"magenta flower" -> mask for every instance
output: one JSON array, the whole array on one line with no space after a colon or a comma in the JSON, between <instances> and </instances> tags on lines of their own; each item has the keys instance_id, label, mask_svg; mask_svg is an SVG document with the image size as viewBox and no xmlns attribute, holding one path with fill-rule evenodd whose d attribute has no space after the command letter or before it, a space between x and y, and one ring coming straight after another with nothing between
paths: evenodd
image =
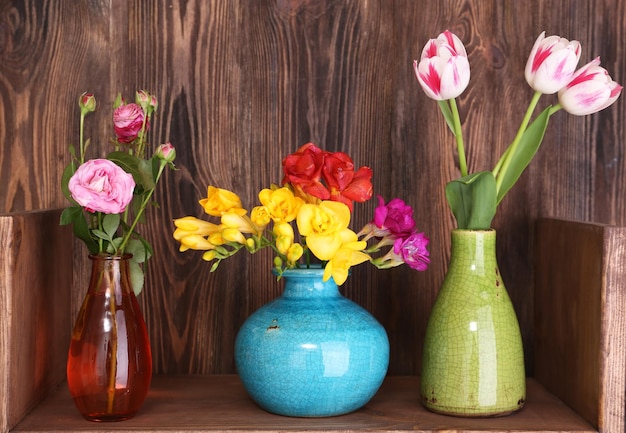
<instances>
[{"instance_id":1,"label":"magenta flower","mask_svg":"<svg viewBox=\"0 0 626 433\"><path fill-rule=\"evenodd\" d=\"M124 105L120 105L113 113L113 120L115 133L119 143L131 143L137 138L144 125L145 114L142 108L138 105L134 103ZM146 120L146 131L149 126Z\"/></svg>"},{"instance_id":2,"label":"magenta flower","mask_svg":"<svg viewBox=\"0 0 626 433\"><path fill-rule=\"evenodd\" d=\"M545 32L542 32L537 39L533 47L525 68L525 77L528 83L534 90L544 94L554 94L566 85L570 80L575 70L579 60L581 52L581 47L578 41L570 41L555 35L545 38Z\"/></svg>"},{"instance_id":3,"label":"magenta flower","mask_svg":"<svg viewBox=\"0 0 626 433\"><path fill-rule=\"evenodd\" d=\"M446 30L435 39L429 40L423 49L419 63L416 59L413 64L416 77L427 96L435 100L446 100L455 98L461 94L469 84L470 76L470 67L465 48L460 39L450 31Z\"/></svg>"},{"instance_id":4,"label":"magenta flower","mask_svg":"<svg viewBox=\"0 0 626 433\"><path fill-rule=\"evenodd\" d=\"M395 241L393 248L394 253L402 257L403 261L412 269L420 271L425 271L430 263L429 254L427 247L429 240L423 233L414 233L405 239L400 238Z\"/></svg>"},{"instance_id":5,"label":"magenta flower","mask_svg":"<svg viewBox=\"0 0 626 433\"><path fill-rule=\"evenodd\" d=\"M118 214L124 212L132 199L135 185L132 175L126 172L116 164L106 159L95 159L87 161L79 167L69 181L68 188L72 197L79 205L84 207L89 212L101 212L107 214Z\"/></svg>"},{"instance_id":6,"label":"magenta flower","mask_svg":"<svg viewBox=\"0 0 626 433\"><path fill-rule=\"evenodd\" d=\"M604 68L600 67L600 58L598 57L576 71L572 79L565 87L560 90L558 95L559 101L564 110L571 114L579 116L591 114L606 108L615 102L621 93L622 86L612 80L609 74Z\"/></svg>"},{"instance_id":7,"label":"magenta flower","mask_svg":"<svg viewBox=\"0 0 626 433\"><path fill-rule=\"evenodd\" d=\"M385 204L383 197L378 196L378 207L375 209L374 220L375 225L379 228L388 231L393 237L404 238L411 234L415 227L415 222L413 218L413 209L402 200L398 198L392 199L389 203Z\"/></svg>"}]
</instances>

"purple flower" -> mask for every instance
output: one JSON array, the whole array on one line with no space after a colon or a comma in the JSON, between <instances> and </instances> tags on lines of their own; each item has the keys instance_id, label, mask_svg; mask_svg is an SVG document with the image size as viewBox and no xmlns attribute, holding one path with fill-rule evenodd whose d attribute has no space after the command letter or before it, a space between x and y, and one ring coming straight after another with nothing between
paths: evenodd
<instances>
[{"instance_id":1,"label":"purple flower","mask_svg":"<svg viewBox=\"0 0 626 433\"><path fill-rule=\"evenodd\" d=\"M430 240L422 233L414 233L404 239L400 238L395 241L393 248L394 253L402 257L405 263L411 268L420 271L426 270L430 261L427 246Z\"/></svg>"},{"instance_id":2,"label":"purple flower","mask_svg":"<svg viewBox=\"0 0 626 433\"><path fill-rule=\"evenodd\" d=\"M377 227L388 230L391 235L398 238L405 238L411 234L415 227L415 222L413 218L413 209L402 200L397 198L392 199L389 203L385 204L383 197L378 196L378 206L375 210L374 221Z\"/></svg>"}]
</instances>

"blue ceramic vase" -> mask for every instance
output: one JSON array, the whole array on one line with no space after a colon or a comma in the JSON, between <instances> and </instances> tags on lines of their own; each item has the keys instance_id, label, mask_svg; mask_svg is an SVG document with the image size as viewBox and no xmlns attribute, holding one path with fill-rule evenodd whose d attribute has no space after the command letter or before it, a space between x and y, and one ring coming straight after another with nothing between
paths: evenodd
<instances>
[{"instance_id":1,"label":"blue ceramic vase","mask_svg":"<svg viewBox=\"0 0 626 433\"><path fill-rule=\"evenodd\" d=\"M287 270L281 277L285 284L282 296L263 306L249 317L242 326L237 336L235 346L235 359L238 373L248 393L256 403L268 412L292 417L320 417L341 415L354 411L365 405L378 390L386 374L389 360L389 342L385 330L369 312L341 295L333 279L322 281L323 268Z\"/></svg>"}]
</instances>

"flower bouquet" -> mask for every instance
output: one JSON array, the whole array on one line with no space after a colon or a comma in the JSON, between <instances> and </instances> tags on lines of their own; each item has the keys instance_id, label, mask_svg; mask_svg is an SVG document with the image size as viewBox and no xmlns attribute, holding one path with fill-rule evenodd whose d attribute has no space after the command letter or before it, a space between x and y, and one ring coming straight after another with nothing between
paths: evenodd
<instances>
[{"instance_id":1,"label":"flower bouquet","mask_svg":"<svg viewBox=\"0 0 626 433\"><path fill-rule=\"evenodd\" d=\"M447 30L434 39L429 40L423 49L420 60L414 60L415 74L422 88L428 97L437 101L444 117L455 138L461 176L446 185L446 197L460 229L489 229L497 207L517 181L536 153L541 144L550 118L561 109L578 116L591 114L606 108L616 101L621 92L622 86L612 80L607 71L600 66L600 59L596 58L576 71L581 52L580 43L556 36L545 37L545 32L540 34L533 47L525 68L525 78L534 92L525 114L515 136L491 171L468 172L461 123L455 99L464 92L470 81L470 66L464 45L456 35ZM547 106L531 123L533 114L542 95L558 93L558 104Z\"/></svg>"},{"instance_id":2,"label":"flower bouquet","mask_svg":"<svg viewBox=\"0 0 626 433\"><path fill-rule=\"evenodd\" d=\"M70 145L71 161L62 174L62 189L71 204L61 215L61 224L72 224L75 235L86 244L92 264L91 277L88 289L74 325L67 363L67 375L68 387L78 409L85 418L92 421L118 421L131 418L142 405L150 386L152 370L152 357L147 329L136 298L142 289L144 281L142 265L152 256L152 247L138 231L138 224L143 221L146 207L153 202L153 194L166 166L172 167L176 152L170 143L160 145L149 159L145 159L147 148L147 136L152 116L157 108L157 99L143 90L136 93L135 103L126 103L119 94L114 104L113 127L116 137L111 143L114 149L106 158L85 159L90 140L84 140L84 122L86 115L97 110L94 94L85 93L79 97L80 119L79 150Z\"/></svg>"},{"instance_id":3,"label":"flower bouquet","mask_svg":"<svg viewBox=\"0 0 626 433\"><path fill-rule=\"evenodd\" d=\"M373 196L372 171L369 167L356 168L351 158L343 152L327 152L308 142L283 160L283 177L281 185L273 185L258 192L259 204L248 213L235 193L211 186L200 204L206 213L219 219L219 223L188 216L175 220L174 238L180 242L180 250L203 250L203 260L213 261L212 271L216 270L221 261L244 249L252 253L268 247L274 252L273 271L285 282L282 295L252 313L240 328L235 343L235 361L242 383L255 402L268 411L287 416L335 416L356 410L372 398L384 379L389 361L389 343L385 330L369 312L340 294L337 287L346 281L351 267L368 261L378 268L384 269L404 264L422 272L429 265L428 238L416 228L412 208L401 199L395 198L387 203L380 197L372 220L357 233L349 228L354 202L366 202Z\"/></svg>"},{"instance_id":4,"label":"flower bouquet","mask_svg":"<svg viewBox=\"0 0 626 433\"><path fill-rule=\"evenodd\" d=\"M243 207L240 198L233 192L212 186L208 187L207 197L199 201L206 214L221 219L219 224L188 216L175 220L174 238L180 242L180 251L193 250L205 251L201 257L207 261L214 261L211 271L215 271L222 260L245 248L251 254L269 246L275 252L274 269L279 276L287 269L310 264L312 256L324 263L324 281L332 277L339 286L346 281L350 267L368 261L380 269L391 268L405 263L413 269L424 271L429 264L428 238L416 228L412 207L396 197L387 203L379 196L374 218L357 233L349 228L354 202L365 202L373 196L372 171L368 166L355 169L352 159L346 153L325 151L309 142L282 160L284 174L282 184L261 190L258 195L260 204L249 211ZM297 238L293 223L297 227ZM380 253L385 248L385 254Z\"/></svg>"},{"instance_id":5,"label":"flower bouquet","mask_svg":"<svg viewBox=\"0 0 626 433\"><path fill-rule=\"evenodd\" d=\"M618 97L622 89L600 65L599 57L576 71L581 52L580 43L555 36L545 37L545 31L537 38L526 65L525 76L534 93L515 136L491 171L468 172L461 123L455 99L469 85L470 69L465 48L459 38L448 30L428 41L419 60L414 61L415 75L427 96L438 101L445 120L455 136L461 177L446 184L445 195L459 227L452 231L450 264L429 318L425 336L420 384L422 400L426 407L435 412L460 416L493 416L509 414L518 410L525 404L526 392L523 346L516 315L499 271L495 250L495 232L491 226L498 205L515 184L538 150L551 117L562 109L576 115L590 114L610 106ZM558 93L558 104L547 106L533 121L533 114L542 95Z\"/></svg>"},{"instance_id":6,"label":"flower bouquet","mask_svg":"<svg viewBox=\"0 0 626 433\"><path fill-rule=\"evenodd\" d=\"M90 254L120 256L131 253L130 272L134 291L138 295L142 290L144 279L141 264L146 262L153 253L150 243L138 232L138 224L143 221L146 207L154 202L152 198L158 182L166 166L174 169L175 150L171 143L159 145L150 159L145 159L148 131L150 127L151 118L158 106L157 98L144 91L137 91L134 103L125 103L120 93L114 102L113 125L116 137L112 142L114 149L106 158L86 159L86 152L92 140L84 138L84 120L89 113L96 111L97 103L93 94L85 93L79 97L80 119L79 151L71 144L69 148L72 159L62 174L62 191L72 205L62 212L60 224L71 224L75 235L85 243Z\"/></svg>"}]
</instances>

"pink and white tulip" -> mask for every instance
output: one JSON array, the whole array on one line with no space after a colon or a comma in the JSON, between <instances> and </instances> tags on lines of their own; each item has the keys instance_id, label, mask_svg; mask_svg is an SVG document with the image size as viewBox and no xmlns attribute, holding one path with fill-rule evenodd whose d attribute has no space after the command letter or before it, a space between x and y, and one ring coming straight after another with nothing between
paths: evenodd
<instances>
[{"instance_id":1,"label":"pink and white tulip","mask_svg":"<svg viewBox=\"0 0 626 433\"><path fill-rule=\"evenodd\" d=\"M529 85L536 91L546 94L554 94L564 87L570 80L577 67L581 52L581 47L579 41L570 41L555 35L545 38L545 32L542 32L537 39L533 47L525 68L525 78Z\"/></svg>"},{"instance_id":2,"label":"pink and white tulip","mask_svg":"<svg viewBox=\"0 0 626 433\"><path fill-rule=\"evenodd\" d=\"M436 100L446 100L455 98L461 94L469 84L470 76L470 67L465 48L460 39L450 31L446 30L435 39L429 40L423 49L419 62L415 59L414 64L415 74L422 88L429 98Z\"/></svg>"},{"instance_id":3,"label":"pink and white tulip","mask_svg":"<svg viewBox=\"0 0 626 433\"><path fill-rule=\"evenodd\" d=\"M575 73L572 79L564 88L560 90L558 95L559 101L564 110L571 114L581 116L597 112L609 106L615 102L621 93L622 86L612 80L609 74L604 68L600 67L600 58L598 57L581 68Z\"/></svg>"}]
</instances>

